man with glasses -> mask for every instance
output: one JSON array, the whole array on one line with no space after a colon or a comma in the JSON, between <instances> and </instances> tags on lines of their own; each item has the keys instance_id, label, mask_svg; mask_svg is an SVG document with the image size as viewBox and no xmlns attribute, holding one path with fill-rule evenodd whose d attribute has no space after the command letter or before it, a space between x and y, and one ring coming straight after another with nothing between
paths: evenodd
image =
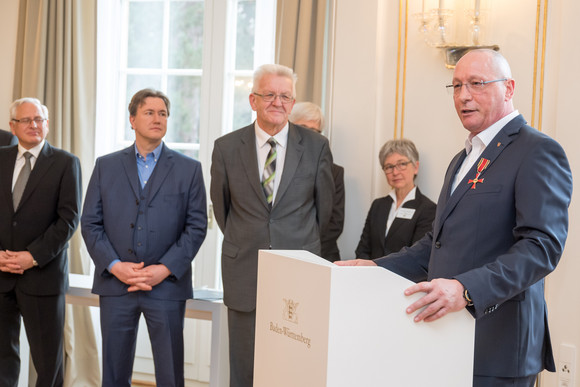
<instances>
[{"instance_id":1,"label":"man with glasses","mask_svg":"<svg viewBox=\"0 0 580 387\"><path fill-rule=\"evenodd\" d=\"M321 250L320 233L327 226L332 212L334 183L331 171L332 158L328 142L323 136L287 121L294 104L296 78L291 69L280 65L263 65L255 71L252 92L249 97L250 106L257 114L256 122L217 139L213 151L211 171L211 197L217 222L224 235L222 250L222 271L224 290L224 301L228 309L230 356L230 386L253 386L254 341L258 254L258 249L301 249L320 255Z\"/></svg>"},{"instance_id":2,"label":"man with glasses","mask_svg":"<svg viewBox=\"0 0 580 387\"><path fill-rule=\"evenodd\" d=\"M18 145L0 148L0 386L17 386L20 371L19 338L22 317L25 327L31 355L37 374L37 386L63 386L63 339L65 296L68 284L68 270L67 251L68 243L79 222L81 195L81 172L78 158L71 154L53 147L45 140L49 130L47 108L36 98L23 98L13 102L10 108L10 128L19 141Z\"/></svg>"},{"instance_id":3,"label":"man with glasses","mask_svg":"<svg viewBox=\"0 0 580 387\"><path fill-rule=\"evenodd\" d=\"M572 192L572 177L568 161L562 147L554 140L527 125L524 119L513 106L514 83L509 65L502 55L492 50L474 50L465 55L457 64L451 86L456 110L463 125L469 132L465 149L455 156L447 171L438 203L432 232L406 250L371 261L349 261L350 265L377 264L418 283L405 290L406 295L421 292L427 293L407 308L407 313L414 314L414 322L433 322L449 313L467 308L476 319L473 386L533 386L538 373L545 369L553 372L555 368L547 322L547 311L544 296L544 278L555 269L562 254L567 235L569 206Z\"/></svg>"}]
</instances>

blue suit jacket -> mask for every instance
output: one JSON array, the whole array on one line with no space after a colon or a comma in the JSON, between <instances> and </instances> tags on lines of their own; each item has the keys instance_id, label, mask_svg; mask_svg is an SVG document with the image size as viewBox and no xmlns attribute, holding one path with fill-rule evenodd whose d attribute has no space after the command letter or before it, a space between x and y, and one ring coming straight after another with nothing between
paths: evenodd
<instances>
[{"instance_id":1,"label":"blue suit jacket","mask_svg":"<svg viewBox=\"0 0 580 387\"><path fill-rule=\"evenodd\" d=\"M450 190L455 175L465 156L464 150L454 157L447 171L437 207L433 230L412 247L379 259L374 262L415 281L430 280L434 278L454 278L460 281L470 293L475 305L470 308L476 319L474 374L483 376L522 377L537 373L544 369L555 370L547 321L547 313L544 295L544 277L554 270L561 256L567 235L569 206L572 190L572 176L566 156L560 145L550 138L527 125L521 115L508 123L487 146L481 157L490 161L489 166L480 175L481 182L474 185L468 181L476 177L477 162L451 195Z\"/></svg>"},{"instance_id":2,"label":"blue suit jacket","mask_svg":"<svg viewBox=\"0 0 580 387\"><path fill-rule=\"evenodd\" d=\"M107 267L115 259L137 263L143 261L145 266L162 263L171 271L171 275L150 292L151 297L163 299L181 300L193 297L191 263L205 238L207 225L206 198L201 166L199 162L172 150L164 145L153 173L142 193L140 187L134 145L128 148L102 157L97 160L87 191L81 222L82 233L89 252L96 266L93 287L93 292L100 295L125 295L128 287L107 271Z\"/></svg>"}]
</instances>

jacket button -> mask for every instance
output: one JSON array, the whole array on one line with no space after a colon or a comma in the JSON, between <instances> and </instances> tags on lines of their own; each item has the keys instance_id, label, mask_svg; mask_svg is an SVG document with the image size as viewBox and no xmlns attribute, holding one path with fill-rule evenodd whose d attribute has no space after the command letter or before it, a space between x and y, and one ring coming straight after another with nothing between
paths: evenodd
<instances>
[{"instance_id":1,"label":"jacket button","mask_svg":"<svg viewBox=\"0 0 580 387\"><path fill-rule=\"evenodd\" d=\"M438 241L435 243L435 246L438 250L441 246L441 243L442 242Z\"/></svg>"},{"instance_id":2,"label":"jacket button","mask_svg":"<svg viewBox=\"0 0 580 387\"><path fill-rule=\"evenodd\" d=\"M132 249L128 249L128 253L131 254L133 254L133 250Z\"/></svg>"},{"instance_id":3,"label":"jacket button","mask_svg":"<svg viewBox=\"0 0 580 387\"><path fill-rule=\"evenodd\" d=\"M134 224L132 222L130 225L130 228L134 228Z\"/></svg>"}]
</instances>

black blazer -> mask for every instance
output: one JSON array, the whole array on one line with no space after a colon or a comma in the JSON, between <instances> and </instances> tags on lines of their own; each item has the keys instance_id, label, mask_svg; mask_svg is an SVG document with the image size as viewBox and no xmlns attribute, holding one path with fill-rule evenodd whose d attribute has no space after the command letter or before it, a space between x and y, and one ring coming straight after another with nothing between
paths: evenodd
<instances>
[{"instance_id":1,"label":"black blazer","mask_svg":"<svg viewBox=\"0 0 580 387\"><path fill-rule=\"evenodd\" d=\"M343 230L344 222L345 200L344 173L344 168L335 164L332 164L332 172L335 188L333 200L333 205L331 218L328 227L321 232L321 256L329 261L334 262L341 259L337 241Z\"/></svg>"},{"instance_id":2,"label":"black blazer","mask_svg":"<svg viewBox=\"0 0 580 387\"><path fill-rule=\"evenodd\" d=\"M3 130L0 129L0 147L3 146L17 145L18 141L17 137L13 135L10 132Z\"/></svg>"},{"instance_id":3,"label":"black blazer","mask_svg":"<svg viewBox=\"0 0 580 387\"><path fill-rule=\"evenodd\" d=\"M0 148L0 250L29 251L40 266L25 271L22 275L0 272L0 292L6 292L16 288L30 295L51 295L64 294L68 284L68 272L67 251L68 241L73 234L79 222L81 197L81 177L80 164L77 157L67 152L53 147L46 142L33 168L18 208L14 211L12 201L12 185L13 173L18 150L17 146Z\"/></svg>"},{"instance_id":4,"label":"black blazer","mask_svg":"<svg viewBox=\"0 0 580 387\"><path fill-rule=\"evenodd\" d=\"M432 229L432 223L434 219L436 207L435 203L421 193L417 187L415 199L407 202L403 204L403 208L410 208L415 209L412 219L395 218L385 239L386 224L393 201L393 199L389 196L384 197L374 200L368 213L363 231L358 245L355 251L356 258L369 259L373 259L381 257L393 252L397 252L402 248L406 246L410 246L415 242L423 237L426 233Z\"/></svg>"}]
</instances>

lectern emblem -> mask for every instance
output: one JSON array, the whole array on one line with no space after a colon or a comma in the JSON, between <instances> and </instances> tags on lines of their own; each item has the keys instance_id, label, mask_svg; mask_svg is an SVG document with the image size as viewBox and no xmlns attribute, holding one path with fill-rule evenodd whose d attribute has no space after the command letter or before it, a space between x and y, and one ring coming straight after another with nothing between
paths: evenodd
<instances>
[{"instance_id":1,"label":"lectern emblem","mask_svg":"<svg viewBox=\"0 0 580 387\"><path fill-rule=\"evenodd\" d=\"M283 319L290 322L297 324L298 323L298 319L297 310L299 303L295 302L291 299L283 299L283 300L285 304L283 311Z\"/></svg>"}]
</instances>

